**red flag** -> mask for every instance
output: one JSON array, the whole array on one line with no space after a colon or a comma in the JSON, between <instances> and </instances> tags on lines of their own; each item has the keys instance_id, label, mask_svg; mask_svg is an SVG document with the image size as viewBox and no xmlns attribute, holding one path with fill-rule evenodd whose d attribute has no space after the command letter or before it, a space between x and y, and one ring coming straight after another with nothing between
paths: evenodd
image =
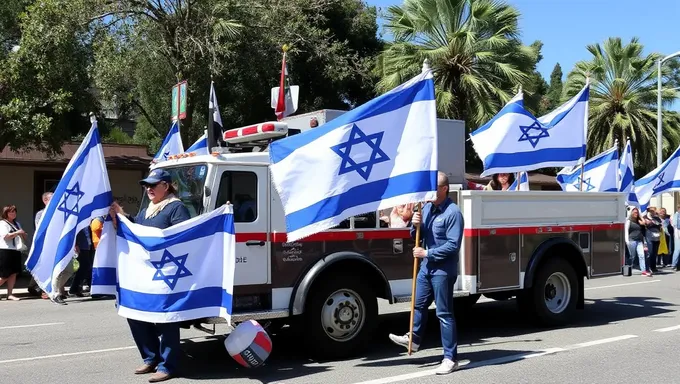
<instances>
[{"instance_id":1,"label":"red flag","mask_svg":"<svg viewBox=\"0 0 680 384\"><path fill-rule=\"evenodd\" d=\"M286 77L287 73L286 66L286 52L284 51L283 55L280 81L278 97L275 113L279 121L283 118L285 113L286 107Z\"/></svg>"}]
</instances>

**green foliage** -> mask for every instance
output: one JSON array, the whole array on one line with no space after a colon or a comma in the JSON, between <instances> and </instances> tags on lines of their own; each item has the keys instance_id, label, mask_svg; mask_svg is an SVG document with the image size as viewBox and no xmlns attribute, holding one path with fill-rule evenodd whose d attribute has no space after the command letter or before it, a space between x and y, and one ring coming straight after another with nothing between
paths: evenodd
<instances>
[{"instance_id":1,"label":"green foliage","mask_svg":"<svg viewBox=\"0 0 680 384\"><path fill-rule=\"evenodd\" d=\"M70 12L67 1L62 0L45 0L30 6L19 17L21 29L20 49L9 54L0 64L0 149L7 145L16 150L33 147L49 151L59 151L63 141L84 130L89 126L88 112L97 110L94 98L90 91L87 66L91 53L84 42L85 31L79 22L77 13Z\"/></svg>"},{"instance_id":2,"label":"green foliage","mask_svg":"<svg viewBox=\"0 0 680 384\"><path fill-rule=\"evenodd\" d=\"M380 78L377 88L381 92L385 92L419 73L425 59L429 60L435 76L437 109L440 117L464 120L469 130L474 129L491 119L516 92L519 85L525 86L529 95L541 86L532 77L540 51L540 43L531 47L523 46L519 38L519 11L503 1L479 0L454 0L448 1L426 0L405 0L402 6L388 7L386 28L394 37L394 42L388 44L377 60L375 71ZM466 151L469 166L479 165L472 147L468 144Z\"/></svg>"},{"instance_id":3,"label":"green foliage","mask_svg":"<svg viewBox=\"0 0 680 384\"><path fill-rule=\"evenodd\" d=\"M657 77L657 67L656 62L661 56L655 53L643 55L643 45L634 37L629 43L624 45L620 38L608 38L602 46L598 43L586 47L592 56L591 60L578 62L568 76L564 90L563 101L573 96L581 90L589 73L591 83L589 107L588 157L592 157L611 147L615 139L619 139L619 147L625 145L626 138L630 138L635 162L636 174L642 176L656 167ZM680 121L678 114L666 111L663 115L663 152L665 158L677 148L680 143ZM666 109L677 97L677 91L673 89L673 70L665 66L662 70L662 103Z\"/></svg>"}]
</instances>

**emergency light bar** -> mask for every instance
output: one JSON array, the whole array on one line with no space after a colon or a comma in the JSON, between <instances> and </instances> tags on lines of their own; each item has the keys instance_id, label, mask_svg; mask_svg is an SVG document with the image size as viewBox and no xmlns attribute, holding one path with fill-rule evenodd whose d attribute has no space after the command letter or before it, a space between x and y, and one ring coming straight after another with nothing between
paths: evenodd
<instances>
[{"instance_id":1,"label":"emergency light bar","mask_svg":"<svg viewBox=\"0 0 680 384\"><path fill-rule=\"evenodd\" d=\"M282 137L288 135L288 127L286 123L276 122L268 122L260 124L238 128L232 129L225 131L223 136L226 143L232 144L261 141Z\"/></svg>"}]
</instances>

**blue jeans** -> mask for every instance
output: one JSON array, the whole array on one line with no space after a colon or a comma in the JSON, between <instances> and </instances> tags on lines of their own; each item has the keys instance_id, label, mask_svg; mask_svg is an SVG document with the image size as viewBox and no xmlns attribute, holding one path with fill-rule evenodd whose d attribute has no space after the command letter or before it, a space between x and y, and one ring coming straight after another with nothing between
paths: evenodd
<instances>
[{"instance_id":1,"label":"blue jeans","mask_svg":"<svg viewBox=\"0 0 680 384\"><path fill-rule=\"evenodd\" d=\"M672 261L671 265L673 266L671 267L677 268L679 259L680 259L680 240L677 238L675 238L674 245Z\"/></svg>"},{"instance_id":2,"label":"blue jeans","mask_svg":"<svg viewBox=\"0 0 680 384\"><path fill-rule=\"evenodd\" d=\"M631 260L637 255L639 262L640 271L642 272L646 271L645 256L644 247L642 241L629 240L627 244L631 258Z\"/></svg>"},{"instance_id":3,"label":"blue jeans","mask_svg":"<svg viewBox=\"0 0 680 384\"><path fill-rule=\"evenodd\" d=\"M131 319L127 319L134 340L143 359L145 364L152 365L157 365L157 371L170 374L175 374L180 354L180 327L178 323L150 323Z\"/></svg>"},{"instance_id":4,"label":"blue jeans","mask_svg":"<svg viewBox=\"0 0 680 384\"><path fill-rule=\"evenodd\" d=\"M456 361L457 357L457 339L455 319L453 313L453 288L458 276L440 275L435 275L426 273L421 270L417 275L416 286L416 297L414 307L413 342L420 345L424 335L427 322L428 314L428 308L434 300L436 307L436 314L440 321L441 339L444 352L444 357Z\"/></svg>"}]
</instances>

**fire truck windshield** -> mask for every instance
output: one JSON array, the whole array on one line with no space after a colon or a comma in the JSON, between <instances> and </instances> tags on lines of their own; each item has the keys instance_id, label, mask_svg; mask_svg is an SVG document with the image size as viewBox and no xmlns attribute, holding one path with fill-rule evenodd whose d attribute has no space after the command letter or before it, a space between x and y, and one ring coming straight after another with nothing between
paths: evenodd
<instances>
[{"instance_id":1,"label":"fire truck windshield","mask_svg":"<svg viewBox=\"0 0 680 384\"><path fill-rule=\"evenodd\" d=\"M203 163L189 165L163 168L171 174L174 186L177 190L177 197L182 201L189 211L192 218L204 212L203 201L204 189L207 172L207 164ZM146 193L143 193L142 201L140 207L140 211L145 210L149 203L149 199Z\"/></svg>"}]
</instances>

